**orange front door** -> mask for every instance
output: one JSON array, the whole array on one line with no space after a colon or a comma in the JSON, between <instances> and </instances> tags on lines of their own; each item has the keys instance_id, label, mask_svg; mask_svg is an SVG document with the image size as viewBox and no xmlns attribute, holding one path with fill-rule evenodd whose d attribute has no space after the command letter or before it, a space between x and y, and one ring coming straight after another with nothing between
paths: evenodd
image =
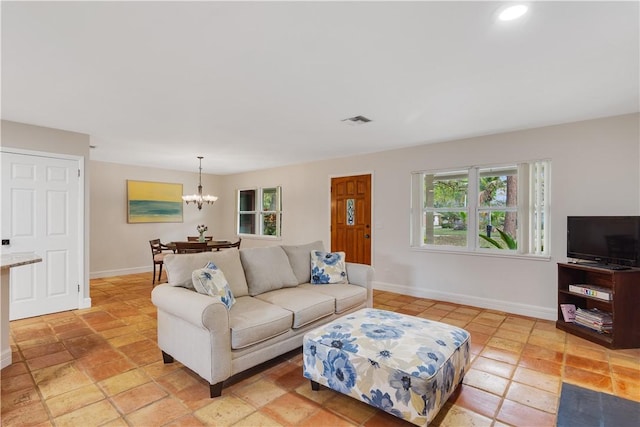
<instances>
[{"instance_id":1,"label":"orange front door","mask_svg":"<svg viewBox=\"0 0 640 427\"><path fill-rule=\"evenodd\" d=\"M359 175L346 177L332 178L331 183L331 251L342 251L346 253L346 261L371 265L371 175Z\"/></svg>"}]
</instances>

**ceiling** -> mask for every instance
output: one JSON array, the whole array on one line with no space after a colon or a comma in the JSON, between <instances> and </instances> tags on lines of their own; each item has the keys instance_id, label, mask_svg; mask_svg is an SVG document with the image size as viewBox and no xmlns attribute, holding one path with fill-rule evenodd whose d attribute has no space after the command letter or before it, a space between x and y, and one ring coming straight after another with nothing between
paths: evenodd
<instances>
[{"instance_id":1,"label":"ceiling","mask_svg":"<svg viewBox=\"0 0 640 427\"><path fill-rule=\"evenodd\" d=\"M197 156L202 154L204 173L228 174L502 132L623 114L639 111L640 13L639 2L529 2L529 13L519 21L497 22L495 13L506 3L502 2L10 2L2 1L2 105L2 119L90 134L93 160L197 172ZM373 121L355 127L342 120L360 114Z\"/></svg>"}]
</instances>

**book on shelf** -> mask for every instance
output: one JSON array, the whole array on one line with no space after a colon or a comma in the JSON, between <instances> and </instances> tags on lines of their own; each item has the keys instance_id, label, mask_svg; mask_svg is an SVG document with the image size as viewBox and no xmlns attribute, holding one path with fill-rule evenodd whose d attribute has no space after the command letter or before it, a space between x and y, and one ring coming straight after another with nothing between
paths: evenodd
<instances>
[{"instance_id":1,"label":"book on shelf","mask_svg":"<svg viewBox=\"0 0 640 427\"><path fill-rule=\"evenodd\" d=\"M583 326L600 333L611 333L613 326L613 321L611 313L606 312L596 309L598 308L587 309L577 308L574 321L575 324Z\"/></svg>"},{"instance_id":2,"label":"book on shelf","mask_svg":"<svg viewBox=\"0 0 640 427\"><path fill-rule=\"evenodd\" d=\"M595 325L593 324L588 322L584 322L578 319L576 319L573 323L577 325L582 326L599 333L603 333L607 334L612 332L613 328L612 325L602 326Z\"/></svg>"},{"instance_id":3,"label":"book on shelf","mask_svg":"<svg viewBox=\"0 0 640 427\"><path fill-rule=\"evenodd\" d=\"M575 318L576 310L576 308L574 304L560 304L560 306L563 316L565 322L574 322Z\"/></svg>"},{"instance_id":4,"label":"book on shelf","mask_svg":"<svg viewBox=\"0 0 640 427\"><path fill-rule=\"evenodd\" d=\"M607 301L611 301L612 299L611 289L609 288L583 284L570 284L569 287L569 292L587 296Z\"/></svg>"}]
</instances>

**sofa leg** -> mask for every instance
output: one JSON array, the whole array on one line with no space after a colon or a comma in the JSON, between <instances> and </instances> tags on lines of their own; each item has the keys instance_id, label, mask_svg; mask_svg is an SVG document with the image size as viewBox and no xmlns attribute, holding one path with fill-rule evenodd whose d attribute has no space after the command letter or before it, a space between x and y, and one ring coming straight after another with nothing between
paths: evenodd
<instances>
[{"instance_id":1,"label":"sofa leg","mask_svg":"<svg viewBox=\"0 0 640 427\"><path fill-rule=\"evenodd\" d=\"M311 387L313 391L318 391L319 389L319 383L315 381L311 380L310 379L311 385Z\"/></svg>"},{"instance_id":2,"label":"sofa leg","mask_svg":"<svg viewBox=\"0 0 640 427\"><path fill-rule=\"evenodd\" d=\"M223 385L223 381L209 386L211 387L210 388L210 396L211 398L220 397L222 392Z\"/></svg>"},{"instance_id":3,"label":"sofa leg","mask_svg":"<svg viewBox=\"0 0 640 427\"><path fill-rule=\"evenodd\" d=\"M174 363L174 358L170 355L163 351L162 350L162 355L164 364Z\"/></svg>"}]
</instances>

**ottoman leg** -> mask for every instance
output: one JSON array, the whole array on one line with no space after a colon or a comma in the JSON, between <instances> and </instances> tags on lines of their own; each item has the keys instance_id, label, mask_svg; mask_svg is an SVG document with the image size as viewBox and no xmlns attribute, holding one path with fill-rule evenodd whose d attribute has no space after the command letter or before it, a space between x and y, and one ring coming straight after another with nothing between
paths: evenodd
<instances>
[{"instance_id":1,"label":"ottoman leg","mask_svg":"<svg viewBox=\"0 0 640 427\"><path fill-rule=\"evenodd\" d=\"M310 379L311 385L311 387L313 391L318 391L319 389L319 383L315 381L311 380Z\"/></svg>"}]
</instances>

